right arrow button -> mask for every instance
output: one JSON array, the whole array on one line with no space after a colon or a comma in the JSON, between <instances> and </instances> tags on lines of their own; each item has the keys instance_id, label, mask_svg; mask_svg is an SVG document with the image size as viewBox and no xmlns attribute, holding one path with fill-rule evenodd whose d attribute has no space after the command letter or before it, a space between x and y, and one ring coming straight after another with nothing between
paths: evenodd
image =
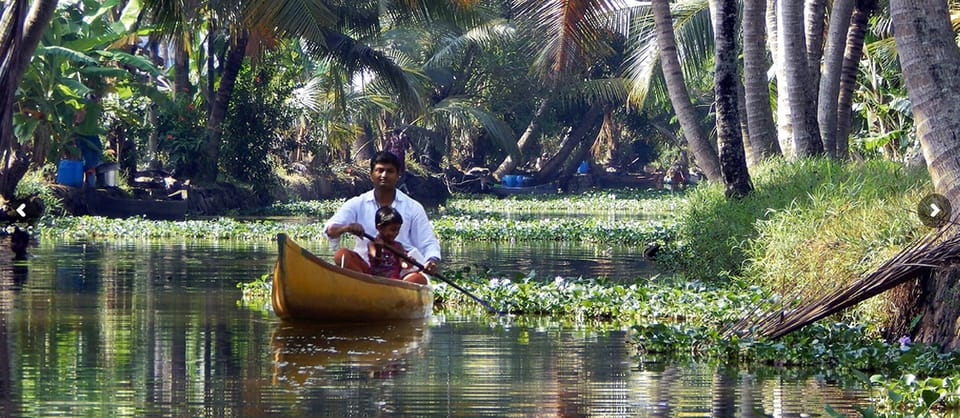
<instances>
[{"instance_id":1,"label":"right arrow button","mask_svg":"<svg viewBox=\"0 0 960 418\"><path fill-rule=\"evenodd\" d=\"M936 228L942 226L948 222L950 218L952 209L948 200L943 196L939 194L931 194L923 198L917 208L918 216L923 224L927 226Z\"/></svg>"}]
</instances>

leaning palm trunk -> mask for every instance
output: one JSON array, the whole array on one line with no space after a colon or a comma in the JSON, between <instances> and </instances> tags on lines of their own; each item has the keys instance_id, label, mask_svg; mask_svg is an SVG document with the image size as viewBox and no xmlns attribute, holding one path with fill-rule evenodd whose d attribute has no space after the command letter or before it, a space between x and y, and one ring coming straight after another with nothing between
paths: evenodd
<instances>
[{"instance_id":1,"label":"leaning palm trunk","mask_svg":"<svg viewBox=\"0 0 960 418\"><path fill-rule=\"evenodd\" d=\"M819 96L817 104L818 121L825 154L834 157L839 157L837 142L837 121L839 106L838 102L840 91L840 80L848 29L855 4L855 0L835 0L830 16L829 29L824 56L824 65L819 84Z\"/></svg>"},{"instance_id":2,"label":"leaning palm trunk","mask_svg":"<svg viewBox=\"0 0 960 418\"><path fill-rule=\"evenodd\" d=\"M563 139L556 154L549 159L542 169L535 177L535 183L546 183L560 178L561 182L566 181L561 177L568 162L575 165L587 154L579 155L579 159L570 160L570 156L577 150L582 149L582 144L586 143L587 151L595 139L602 121L603 109L601 105L594 104L579 121L578 125L571 130Z\"/></svg>"},{"instance_id":3,"label":"leaning palm trunk","mask_svg":"<svg viewBox=\"0 0 960 418\"><path fill-rule=\"evenodd\" d=\"M6 3L0 17L0 197L12 198L18 184L28 170L31 155L29 144L20 144L13 132L13 119L16 88L19 84L36 49L57 5L57 0L36 0L31 6L27 0L13 0Z\"/></svg>"},{"instance_id":4,"label":"leaning palm trunk","mask_svg":"<svg viewBox=\"0 0 960 418\"><path fill-rule=\"evenodd\" d=\"M743 53L745 106L746 110L745 115L749 134L746 138L752 155L748 160L754 163L763 159L780 153L780 148L776 138L776 133L770 101L769 84L766 72L768 65L764 45L765 39L765 26L766 0L745 0L743 7Z\"/></svg>"},{"instance_id":5,"label":"leaning palm trunk","mask_svg":"<svg viewBox=\"0 0 960 418\"><path fill-rule=\"evenodd\" d=\"M654 17L657 34L657 40L661 53L661 64L671 103L682 127L690 149L707 178L714 179L720 178L721 174L716 146L711 144L699 123L699 117L694 108L684 81L678 55L676 41L670 8L668 0L652 0L651 6Z\"/></svg>"},{"instance_id":6,"label":"leaning palm trunk","mask_svg":"<svg viewBox=\"0 0 960 418\"><path fill-rule=\"evenodd\" d=\"M722 175L727 197L743 197L751 191L752 187L747 169L742 137L740 131L737 104L738 78L737 65L736 31L737 7L736 0L709 0L714 30L714 42L716 51L715 82L717 133L720 145L720 159Z\"/></svg>"},{"instance_id":7,"label":"leaning palm trunk","mask_svg":"<svg viewBox=\"0 0 960 418\"><path fill-rule=\"evenodd\" d=\"M936 191L945 196L955 208L960 208L960 97L952 92L960 91L960 48L956 45L946 2L939 0L890 0L890 12L896 31L895 38L903 76L910 100L924 156ZM899 307L901 316L919 312L923 314L916 329L899 329L903 333L911 333L916 341L932 344L939 344L949 351L960 346L960 335L956 331L960 322L960 303L955 296L960 289L960 270L956 263L935 270L930 277L921 279L914 293L916 297ZM952 229L951 235L956 236L958 230Z\"/></svg>"},{"instance_id":8,"label":"leaning palm trunk","mask_svg":"<svg viewBox=\"0 0 960 418\"><path fill-rule=\"evenodd\" d=\"M533 139L540 129L540 124L544 115L552 104L552 100L548 98L544 98L540 106L533 117L528 126L517 142L517 146L521 153L521 155L529 151L533 143ZM514 170L520 162L508 155L493 173L494 177L498 179Z\"/></svg>"}]
</instances>

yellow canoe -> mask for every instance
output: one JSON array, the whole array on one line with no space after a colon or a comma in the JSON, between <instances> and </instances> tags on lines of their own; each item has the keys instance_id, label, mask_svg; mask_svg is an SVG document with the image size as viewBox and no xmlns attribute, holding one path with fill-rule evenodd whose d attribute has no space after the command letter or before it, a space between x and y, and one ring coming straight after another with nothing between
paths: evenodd
<instances>
[{"instance_id":1,"label":"yellow canoe","mask_svg":"<svg viewBox=\"0 0 960 418\"><path fill-rule=\"evenodd\" d=\"M431 315L433 303L432 287L386 278L369 275L341 268L318 257L298 245L285 234L278 234L277 238L279 251L273 279L272 302L275 313L281 318L287 320L305 320L330 323L347 322L366 322L425 318Z\"/></svg>"}]
</instances>

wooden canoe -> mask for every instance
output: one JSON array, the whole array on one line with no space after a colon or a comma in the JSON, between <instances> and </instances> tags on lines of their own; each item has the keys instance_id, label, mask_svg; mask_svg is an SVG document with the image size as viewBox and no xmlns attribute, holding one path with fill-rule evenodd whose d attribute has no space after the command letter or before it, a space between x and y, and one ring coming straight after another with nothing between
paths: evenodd
<instances>
[{"instance_id":1,"label":"wooden canoe","mask_svg":"<svg viewBox=\"0 0 960 418\"><path fill-rule=\"evenodd\" d=\"M90 215L112 218L125 218L142 216L147 219L154 220L183 221L188 209L188 202L184 200L149 200L115 197L89 188L85 195L87 209Z\"/></svg>"},{"instance_id":2,"label":"wooden canoe","mask_svg":"<svg viewBox=\"0 0 960 418\"><path fill-rule=\"evenodd\" d=\"M552 182L538 185L513 187L497 185L490 189L491 192L498 197L505 197L519 195L540 195L557 194L558 186Z\"/></svg>"},{"instance_id":3,"label":"wooden canoe","mask_svg":"<svg viewBox=\"0 0 960 418\"><path fill-rule=\"evenodd\" d=\"M433 304L432 287L386 278L369 275L341 268L321 259L300 246L284 234L278 234L278 258L275 266L272 290L272 302L275 313L284 320L302 320L327 323L387 321L392 320L425 318L431 316Z\"/></svg>"}]
</instances>

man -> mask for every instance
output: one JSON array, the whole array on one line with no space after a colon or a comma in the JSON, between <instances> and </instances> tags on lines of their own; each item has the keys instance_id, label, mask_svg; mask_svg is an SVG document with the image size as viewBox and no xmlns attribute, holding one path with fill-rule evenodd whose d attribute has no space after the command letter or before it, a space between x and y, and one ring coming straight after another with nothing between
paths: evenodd
<instances>
[{"instance_id":1,"label":"man","mask_svg":"<svg viewBox=\"0 0 960 418\"><path fill-rule=\"evenodd\" d=\"M76 139L76 143L80 151L83 162L83 170L86 178L84 185L94 185L96 168L100 163L100 157L103 152L101 138L103 130L100 124L100 117L102 113L102 107L100 99L95 93L89 93L83 101L84 107L76 113L74 119Z\"/></svg>"},{"instance_id":2,"label":"man","mask_svg":"<svg viewBox=\"0 0 960 418\"><path fill-rule=\"evenodd\" d=\"M423 263L426 273L436 273L440 259L440 247L432 226L422 205L401 191L397 190L397 183L402 173L402 165L397 155L382 150L371 159L371 179L374 186L372 190L348 200L325 224L324 233L334 248L339 248L339 238L345 233L350 233L359 237L354 250L343 248L337 249L334 256L336 264L345 268L370 274L367 245L364 235L376 236L375 215L378 209L385 206L391 206L400 213L404 221L396 240L403 244L405 248L414 249L427 260ZM406 275L404 280L427 285L427 278L422 274Z\"/></svg>"}]
</instances>

